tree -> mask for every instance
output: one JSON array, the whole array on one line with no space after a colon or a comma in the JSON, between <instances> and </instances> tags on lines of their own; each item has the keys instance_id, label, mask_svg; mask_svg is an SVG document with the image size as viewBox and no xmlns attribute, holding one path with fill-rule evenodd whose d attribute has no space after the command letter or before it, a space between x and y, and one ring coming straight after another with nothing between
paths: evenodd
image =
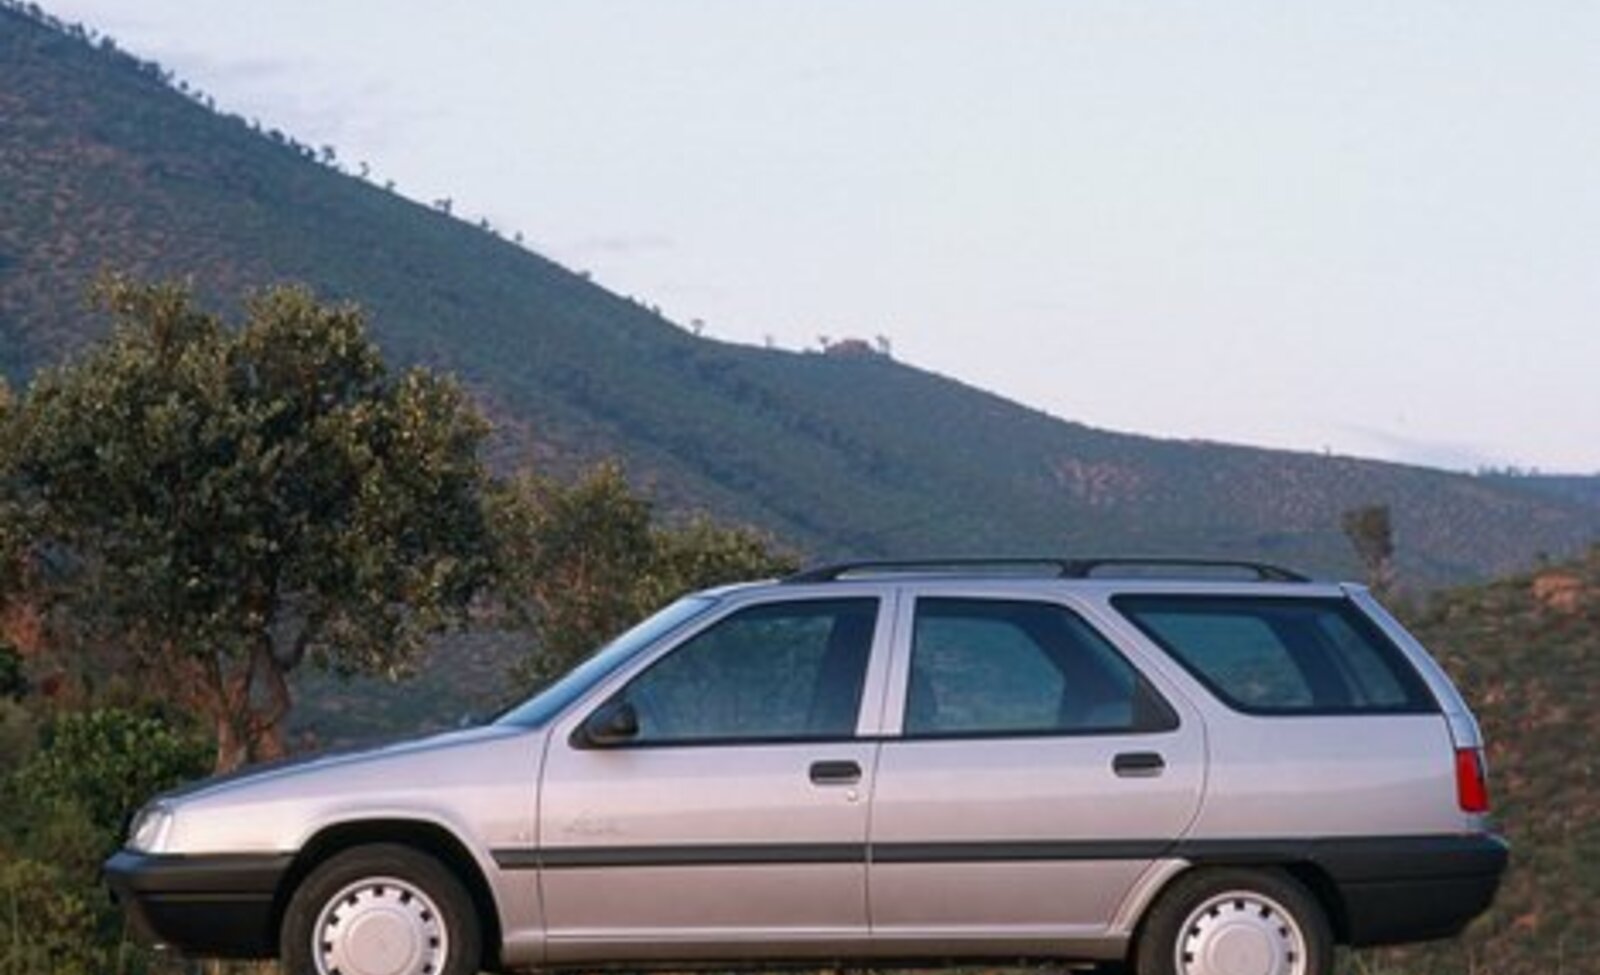
<instances>
[{"instance_id":1,"label":"tree","mask_svg":"<svg viewBox=\"0 0 1600 975\"><path fill-rule=\"evenodd\" d=\"M1342 518L1342 529L1363 565L1369 587L1379 596L1387 595L1394 589L1395 579L1393 560L1395 549L1390 510L1387 505L1369 505L1345 511Z\"/></svg>"},{"instance_id":2,"label":"tree","mask_svg":"<svg viewBox=\"0 0 1600 975\"><path fill-rule=\"evenodd\" d=\"M27 690L28 686L27 678L23 671L21 655L4 638L0 636L0 701L9 700L20 700Z\"/></svg>"},{"instance_id":3,"label":"tree","mask_svg":"<svg viewBox=\"0 0 1600 975\"><path fill-rule=\"evenodd\" d=\"M532 687L547 683L618 633L684 592L730 581L773 576L794 570L793 557L774 550L766 538L748 529L721 526L699 517L680 527L657 525L651 503L632 491L618 465L605 463L572 485L526 475L507 484L495 503L495 536L499 540L497 577L502 601L514 620L534 632L535 648L518 666L517 678Z\"/></svg>"},{"instance_id":4,"label":"tree","mask_svg":"<svg viewBox=\"0 0 1600 975\"><path fill-rule=\"evenodd\" d=\"M30 534L17 478L17 439L20 427L17 415L17 403L8 386L0 379L0 648L15 648L19 631L34 615L33 593L29 592L32 574L28 572L27 550Z\"/></svg>"},{"instance_id":5,"label":"tree","mask_svg":"<svg viewBox=\"0 0 1600 975\"><path fill-rule=\"evenodd\" d=\"M7 383L0 377L0 612L4 609L17 587L17 577L25 536L22 524L20 502L15 480L17 423L17 403Z\"/></svg>"},{"instance_id":6,"label":"tree","mask_svg":"<svg viewBox=\"0 0 1600 975\"><path fill-rule=\"evenodd\" d=\"M489 569L482 503L486 480L477 452L486 428L454 384L422 371L391 374L354 307L321 305L303 288L279 287L249 298L244 324L235 331L195 305L187 288L109 278L97 294L117 322L111 338L71 365L41 374L20 406L16 480L24 501L39 512L38 545L59 553L71 569L63 593L76 616L97 620L216 730L218 771L280 755L291 698L286 675L307 659L340 672L399 673L411 661L429 633L458 620Z\"/></svg>"}]
</instances>

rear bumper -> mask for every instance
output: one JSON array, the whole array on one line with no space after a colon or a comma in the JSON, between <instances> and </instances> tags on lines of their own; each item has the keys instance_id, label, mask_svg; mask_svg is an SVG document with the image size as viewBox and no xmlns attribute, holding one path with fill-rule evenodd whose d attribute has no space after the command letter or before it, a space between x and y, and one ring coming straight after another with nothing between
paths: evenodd
<instances>
[{"instance_id":1,"label":"rear bumper","mask_svg":"<svg viewBox=\"0 0 1600 975\"><path fill-rule=\"evenodd\" d=\"M1473 835L1340 841L1328 840L1316 856L1338 888L1344 904L1349 941L1355 947L1427 940L1454 936L1491 905L1508 862L1508 846L1498 835Z\"/></svg>"},{"instance_id":2,"label":"rear bumper","mask_svg":"<svg viewBox=\"0 0 1600 975\"><path fill-rule=\"evenodd\" d=\"M112 856L102 867L103 877L142 939L169 946L186 955L239 958L265 958L277 954L275 899L279 884L292 862L292 855L244 855L176 856L147 855L124 850Z\"/></svg>"},{"instance_id":3,"label":"rear bumper","mask_svg":"<svg viewBox=\"0 0 1600 975\"><path fill-rule=\"evenodd\" d=\"M1334 890L1322 892L1338 899L1340 940L1356 947L1423 941L1456 935L1491 904L1508 862L1508 846L1502 838L1488 833L1383 837L1341 837L1271 840L1216 840L1186 841L1178 848L1184 858L1196 864L1314 864L1332 883Z\"/></svg>"}]
</instances>

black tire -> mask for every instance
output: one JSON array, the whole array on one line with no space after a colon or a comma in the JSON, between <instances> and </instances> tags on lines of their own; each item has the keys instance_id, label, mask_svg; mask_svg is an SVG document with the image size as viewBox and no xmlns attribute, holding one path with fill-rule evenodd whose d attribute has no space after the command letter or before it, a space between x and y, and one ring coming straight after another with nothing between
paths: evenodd
<instances>
[{"instance_id":1,"label":"black tire","mask_svg":"<svg viewBox=\"0 0 1600 975\"><path fill-rule=\"evenodd\" d=\"M1279 869L1210 868L1195 870L1178 878L1158 899L1145 918L1136 939L1133 958L1135 975L1231 975L1227 955L1234 950L1255 956L1242 970L1269 971L1277 975L1333 975L1333 935L1324 909L1303 885Z\"/></svg>"},{"instance_id":2,"label":"black tire","mask_svg":"<svg viewBox=\"0 0 1600 975\"><path fill-rule=\"evenodd\" d=\"M397 844L371 844L344 850L315 867L295 891L286 908L280 934L280 955L286 975L326 975L337 967L341 975L362 975L363 968L390 970L394 951L416 960L406 971L439 975L476 975L482 958L481 927L472 900L459 878L440 861L414 848ZM344 927L344 931L384 929L382 938L352 936L342 942L337 935L343 923L364 918L363 924ZM318 953L345 963L318 966ZM373 964L362 965L362 951Z\"/></svg>"}]
</instances>

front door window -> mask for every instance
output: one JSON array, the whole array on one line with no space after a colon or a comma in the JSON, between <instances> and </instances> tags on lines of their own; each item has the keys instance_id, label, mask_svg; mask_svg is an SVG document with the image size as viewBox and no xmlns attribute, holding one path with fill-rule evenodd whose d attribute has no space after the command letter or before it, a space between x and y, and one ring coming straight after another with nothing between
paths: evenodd
<instances>
[{"instance_id":1,"label":"front door window","mask_svg":"<svg viewBox=\"0 0 1600 975\"><path fill-rule=\"evenodd\" d=\"M731 742L813 741L846 738L854 735L878 606L876 599L834 599L762 605L736 612L687 641L636 678L623 693L638 715L639 732L634 741L643 744Z\"/></svg>"}]
</instances>

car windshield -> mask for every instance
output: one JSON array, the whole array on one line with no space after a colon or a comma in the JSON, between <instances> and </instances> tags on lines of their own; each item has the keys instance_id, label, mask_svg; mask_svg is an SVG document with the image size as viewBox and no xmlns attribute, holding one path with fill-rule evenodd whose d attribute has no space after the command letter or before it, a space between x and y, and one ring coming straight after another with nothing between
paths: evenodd
<instances>
[{"instance_id":1,"label":"car windshield","mask_svg":"<svg viewBox=\"0 0 1600 975\"><path fill-rule=\"evenodd\" d=\"M689 596L674 602L625 632L529 699L501 715L494 723L532 728L543 725L589 689L619 668L641 650L675 629L707 611L717 601L705 596Z\"/></svg>"}]
</instances>

